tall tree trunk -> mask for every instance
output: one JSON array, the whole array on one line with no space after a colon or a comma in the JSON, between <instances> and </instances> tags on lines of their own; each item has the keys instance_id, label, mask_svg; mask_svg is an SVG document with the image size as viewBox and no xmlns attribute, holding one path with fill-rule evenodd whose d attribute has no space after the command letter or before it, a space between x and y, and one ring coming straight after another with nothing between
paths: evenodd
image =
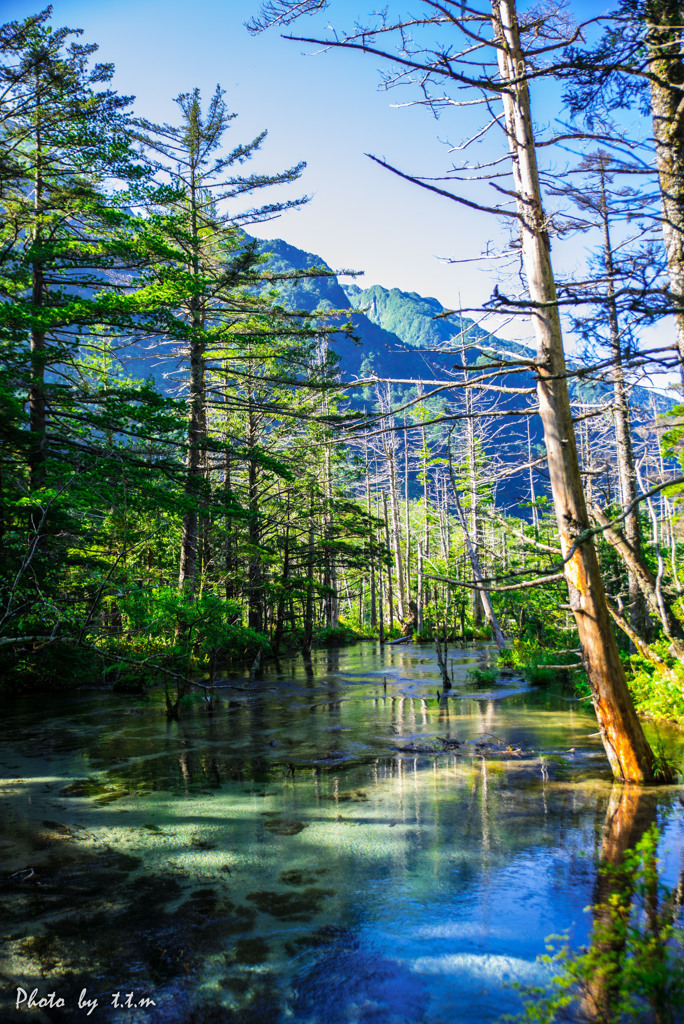
<instances>
[{"instance_id":1,"label":"tall tree trunk","mask_svg":"<svg viewBox=\"0 0 684 1024\"><path fill-rule=\"evenodd\" d=\"M304 628L304 635L302 651L306 657L311 653L313 630L314 554L314 547L315 527L313 501L312 496L310 508L307 553L307 589L305 603Z\"/></svg>"},{"instance_id":2,"label":"tall tree trunk","mask_svg":"<svg viewBox=\"0 0 684 1024\"><path fill-rule=\"evenodd\" d=\"M424 527L423 553L425 559L429 559L430 555L430 537L429 514L429 497L428 476L427 453L427 447L425 427L422 425L423 471L423 491L425 522Z\"/></svg>"},{"instance_id":3,"label":"tall tree trunk","mask_svg":"<svg viewBox=\"0 0 684 1024\"><path fill-rule=\"evenodd\" d=\"M393 546L390 546L390 552L393 552L395 565L398 603L398 616L401 621L406 617L406 607L405 584L401 546L401 531L399 517L399 501L396 456L396 434L391 431L385 430L383 421L382 441L388 472L390 495ZM383 410L390 410L390 397L380 395L380 403Z\"/></svg>"},{"instance_id":4,"label":"tall tree trunk","mask_svg":"<svg viewBox=\"0 0 684 1024\"><path fill-rule=\"evenodd\" d=\"M226 504L226 511L224 517L225 545L224 550L224 558L225 580L224 588L226 601L235 598L235 579L237 567L237 555L235 549L235 539L231 514L227 507L232 498L231 459L230 453L226 450L224 466L224 500Z\"/></svg>"},{"instance_id":5,"label":"tall tree trunk","mask_svg":"<svg viewBox=\"0 0 684 1024\"><path fill-rule=\"evenodd\" d=\"M483 586L483 577L480 566L477 553L470 537L467 520L461 503L453 470L451 457L449 461L454 499L457 514L464 538L464 544L470 560L474 582L480 586L479 595L485 616L490 626L499 651L503 650L506 645L506 640L492 605L489 593Z\"/></svg>"},{"instance_id":6,"label":"tall tree trunk","mask_svg":"<svg viewBox=\"0 0 684 1024\"><path fill-rule=\"evenodd\" d=\"M184 492L189 504L183 516L179 576L179 587L186 589L191 596L195 594L197 567L198 541L198 508L202 487L202 449L203 431L204 367L203 344L198 336L193 336L190 343L190 386L185 483Z\"/></svg>"},{"instance_id":7,"label":"tall tree trunk","mask_svg":"<svg viewBox=\"0 0 684 1024\"><path fill-rule=\"evenodd\" d=\"M393 585L391 568L388 564L387 570L388 590L388 602L389 630L391 634L394 623L393 592ZM391 554L391 549L389 529L389 524L386 492L383 491L383 505L385 532L385 541L388 552Z\"/></svg>"},{"instance_id":8,"label":"tall tree trunk","mask_svg":"<svg viewBox=\"0 0 684 1024\"><path fill-rule=\"evenodd\" d=\"M615 292L615 275L604 167L599 165L600 194L600 210L603 238L603 250L608 301L607 307L611 353L613 362L612 377L614 401L613 408L616 436L616 450L618 473L623 507L633 505L625 519L625 534L631 547L640 559L642 542L638 507L636 503L637 491L636 471L632 442L629 402L624 375L618 313ZM645 603L634 572L628 571L630 622L634 631L641 635L645 632L646 616Z\"/></svg>"},{"instance_id":9,"label":"tall tree trunk","mask_svg":"<svg viewBox=\"0 0 684 1024\"><path fill-rule=\"evenodd\" d=\"M377 626L377 615L375 573L374 532L370 533L370 579L369 583L370 595L370 626L372 630ZM369 522L372 514L369 470L367 442L365 449L366 473L366 489L367 507Z\"/></svg>"},{"instance_id":10,"label":"tall tree trunk","mask_svg":"<svg viewBox=\"0 0 684 1024\"><path fill-rule=\"evenodd\" d=\"M409 459L408 436L406 432L406 413L404 412L404 492L405 514L405 545L406 601L410 604L411 594L411 579L410 575L411 567L411 535L409 509Z\"/></svg>"},{"instance_id":11,"label":"tall tree trunk","mask_svg":"<svg viewBox=\"0 0 684 1024\"><path fill-rule=\"evenodd\" d=\"M536 498L534 478L534 468L532 465L532 452L530 426L530 417L526 416L527 436L528 455L529 471L530 497L534 537L535 541L539 539L539 515L536 503Z\"/></svg>"},{"instance_id":12,"label":"tall tree trunk","mask_svg":"<svg viewBox=\"0 0 684 1024\"><path fill-rule=\"evenodd\" d=\"M326 481L326 502L327 506L325 516L326 550L326 568L327 584L330 588L330 593L326 595L326 624L329 628L336 629L339 625L339 597L337 591L337 566L334 551L333 534L334 536L332 504L333 497L332 480L332 472L330 456L330 447L326 444L325 453Z\"/></svg>"},{"instance_id":13,"label":"tall tree trunk","mask_svg":"<svg viewBox=\"0 0 684 1024\"><path fill-rule=\"evenodd\" d=\"M417 611L417 629L418 633L422 633L424 622L423 587L423 546L420 540L418 542L417 565L417 593L416 597Z\"/></svg>"},{"instance_id":14,"label":"tall tree trunk","mask_svg":"<svg viewBox=\"0 0 684 1024\"><path fill-rule=\"evenodd\" d=\"M586 537L589 521L582 486L567 385L563 344L547 226L541 198L527 80L524 73L527 65L520 41L514 0L492 0L493 24L500 74L506 86L502 98L518 203L522 256L532 303L531 317L537 341L538 400L548 458L549 474L571 606L576 619L585 666L604 746L615 777L634 782L655 782L655 760L633 706L607 608L604 588L593 541Z\"/></svg>"},{"instance_id":15,"label":"tall tree trunk","mask_svg":"<svg viewBox=\"0 0 684 1024\"><path fill-rule=\"evenodd\" d=\"M30 353L29 408L30 444L29 451L29 489L32 494L44 487L46 482L46 436L47 428L45 382L46 356L46 333L35 326L31 331ZM33 207L36 221L32 241L37 254L31 263L32 285L32 303L37 309L43 306L46 298L43 259L39 252L42 242L42 222L44 195L43 168L43 145L41 125L41 90L37 85L36 94L35 172ZM38 508L31 514L30 523L32 533L37 534L41 528L41 512Z\"/></svg>"},{"instance_id":16,"label":"tall tree trunk","mask_svg":"<svg viewBox=\"0 0 684 1024\"><path fill-rule=\"evenodd\" d=\"M283 546L283 555L280 588L277 605L276 621L274 635L274 654L278 656L284 630L284 617L289 585L290 561L290 494L288 489L288 494L285 514L286 518Z\"/></svg>"},{"instance_id":17,"label":"tall tree trunk","mask_svg":"<svg viewBox=\"0 0 684 1024\"><path fill-rule=\"evenodd\" d=\"M257 414L253 407L253 397L251 392L248 397L246 446L248 462L248 529L249 551L248 576L248 626L259 632L263 629L263 596L262 563L260 548L261 532L259 497L259 475L256 448L258 437L258 429Z\"/></svg>"},{"instance_id":18,"label":"tall tree trunk","mask_svg":"<svg viewBox=\"0 0 684 1024\"><path fill-rule=\"evenodd\" d=\"M383 564L381 559L378 563L377 576L378 597L379 627L379 641L382 646L385 640L384 619L384 583ZM378 537L377 550L380 551L382 546Z\"/></svg>"},{"instance_id":19,"label":"tall tree trunk","mask_svg":"<svg viewBox=\"0 0 684 1024\"><path fill-rule=\"evenodd\" d=\"M467 384L467 361L463 331L461 328L461 358L464 369L465 395L465 414L466 455L468 467L468 487L470 510L469 545L473 553L472 557L479 566L480 559L479 554L481 544L479 520L479 500L476 461L476 449L473 416L473 409L472 390ZM471 610L473 625L478 628L482 623L484 607L483 600L483 592L473 589Z\"/></svg>"},{"instance_id":20,"label":"tall tree trunk","mask_svg":"<svg viewBox=\"0 0 684 1024\"><path fill-rule=\"evenodd\" d=\"M204 376L205 372L203 326L203 311L197 294L192 294L188 301L187 314L191 330L190 345L190 374L186 468L184 489L188 507L183 517L179 573L179 586L194 597L196 584L198 545L198 509L202 488L202 447L204 422ZM200 272L199 247L199 233L197 213L197 189L194 164L191 170L189 203L190 207L191 253L189 269L193 280L198 283Z\"/></svg>"},{"instance_id":21,"label":"tall tree trunk","mask_svg":"<svg viewBox=\"0 0 684 1024\"><path fill-rule=\"evenodd\" d=\"M684 59L681 42L682 8L680 0L646 0L643 16L647 24L646 42L649 60L651 106L659 182L664 216L662 222L671 292L680 311L676 314L677 342L681 383L684 389L684 110L682 106L682 90L684 86Z\"/></svg>"}]
</instances>

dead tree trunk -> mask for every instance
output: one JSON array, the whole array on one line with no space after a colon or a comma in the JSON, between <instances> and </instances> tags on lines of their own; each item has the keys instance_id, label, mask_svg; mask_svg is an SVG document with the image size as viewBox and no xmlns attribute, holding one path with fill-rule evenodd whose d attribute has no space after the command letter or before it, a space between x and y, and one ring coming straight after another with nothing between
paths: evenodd
<instances>
[{"instance_id":1,"label":"dead tree trunk","mask_svg":"<svg viewBox=\"0 0 684 1024\"><path fill-rule=\"evenodd\" d=\"M371 629L375 628L377 624L376 588L375 581L375 558L373 534L371 534L370 541L370 577L369 581L370 597L370 625ZM367 508L369 523L372 515L371 502L370 483L367 442L365 449L366 475L366 488Z\"/></svg>"},{"instance_id":2,"label":"dead tree trunk","mask_svg":"<svg viewBox=\"0 0 684 1024\"><path fill-rule=\"evenodd\" d=\"M423 545L419 539L417 547L417 594L416 598L417 608L417 627L418 633L422 633L424 621L423 588L424 583L423 578Z\"/></svg>"},{"instance_id":3,"label":"dead tree trunk","mask_svg":"<svg viewBox=\"0 0 684 1024\"><path fill-rule=\"evenodd\" d=\"M257 631L263 630L263 590L261 544L261 525L259 479L259 467L257 447L258 441L258 416L254 407L253 394L249 393L248 401L246 444L248 461L248 527L249 549L248 574L248 626Z\"/></svg>"},{"instance_id":4,"label":"dead tree trunk","mask_svg":"<svg viewBox=\"0 0 684 1024\"><path fill-rule=\"evenodd\" d=\"M464 337L461 322L461 356L464 372L465 394L464 398L466 418L465 423L466 455L468 467L468 488L470 507L469 545L473 552L473 556L479 565L479 555L481 544L479 510L479 499L477 475L475 434L474 427L472 390L467 384L467 363ZM479 627L482 623L484 608L482 591L472 590L472 621L475 628Z\"/></svg>"},{"instance_id":5,"label":"dead tree trunk","mask_svg":"<svg viewBox=\"0 0 684 1024\"><path fill-rule=\"evenodd\" d=\"M313 635L313 602L314 580L314 548L315 526L313 503L312 498L309 516L308 542L307 549L307 586L304 613L304 635L302 649L302 653L306 656L310 655L311 651Z\"/></svg>"},{"instance_id":6,"label":"dead tree trunk","mask_svg":"<svg viewBox=\"0 0 684 1024\"><path fill-rule=\"evenodd\" d=\"M393 594L392 572L389 564L387 568L388 590L389 631L392 632L394 623ZM387 500L386 492L383 492L383 506L385 530L385 541L387 550L391 554Z\"/></svg>"},{"instance_id":7,"label":"dead tree trunk","mask_svg":"<svg viewBox=\"0 0 684 1024\"><path fill-rule=\"evenodd\" d=\"M454 500L458 518L463 533L464 543L471 565L473 579L478 589L479 596L485 616L490 626L499 651L503 650L506 646L506 639L493 609L488 591L484 587L482 574L477 553L472 543L465 514L462 507L453 471L451 457L449 463Z\"/></svg>"},{"instance_id":8,"label":"dead tree trunk","mask_svg":"<svg viewBox=\"0 0 684 1024\"><path fill-rule=\"evenodd\" d=\"M608 323L612 358L613 408L617 465L623 507L632 506L625 519L625 530L628 541L634 551L641 557L641 535L638 506L636 502L637 491L636 472L630 418L629 401L624 374L619 320L615 292L615 272L606 187L605 167L599 164L600 199L600 213L603 238L603 250L606 278ZM644 631L646 620L644 599L635 574L630 570L628 574L629 588L630 622L634 630L641 635Z\"/></svg>"},{"instance_id":9,"label":"dead tree trunk","mask_svg":"<svg viewBox=\"0 0 684 1024\"><path fill-rule=\"evenodd\" d=\"M662 227L666 251L670 287L678 312L675 317L677 328L677 343L681 383L684 388L684 240L684 118L682 114L682 88L684 84L684 60L681 43L682 4L671 0L651 0L645 6L644 16L647 23L646 39L654 140L663 212Z\"/></svg>"},{"instance_id":10,"label":"dead tree trunk","mask_svg":"<svg viewBox=\"0 0 684 1024\"><path fill-rule=\"evenodd\" d=\"M581 479L567 385L564 353L546 219L541 198L524 53L521 47L514 0L492 0L492 19L501 79L505 86L502 98L516 194L522 253L531 302L531 317L537 341L538 400L548 458L549 475L571 605L576 619L584 661L603 743L615 777L636 782L654 782L656 764L631 700L610 619L596 553L589 531L589 523Z\"/></svg>"}]
</instances>

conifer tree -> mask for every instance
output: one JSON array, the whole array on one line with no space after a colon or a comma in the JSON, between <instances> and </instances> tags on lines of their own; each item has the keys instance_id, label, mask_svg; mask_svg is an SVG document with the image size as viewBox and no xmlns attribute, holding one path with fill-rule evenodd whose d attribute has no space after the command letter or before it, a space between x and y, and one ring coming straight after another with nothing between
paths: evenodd
<instances>
[{"instance_id":1,"label":"conifer tree","mask_svg":"<svg viewBox=\"0 0 684 1024\"><path fill-rule=\"evenodd\" d=\"M239 212L233 208L237 200L263 188L296 181L305 165L301 163L280 174L243 176L234 170L258 150L267 133L263 132L249 143L222 153L225 133L234 117L228 110L218 85L204 113L198 88L176 97L181 116L178 125L139 122L144 144L157 155L157 170L168 177L172 190L169 202L158 211L160 229L171 251L164 267L157 272L157 282L171 287L170 309L176 320L172 329L186 359L185 381L188 395L188 421L185 488L187 507L184 515L178 583L191 594L195 591L198 550L198 516L206 474L202 461L207 439L206 362L230 333L236 338L235 324L265 304L246 292L243 286L259 284L257 245L246 240L240 225L264 220L301 205L305 198L273 203Z\"/></svg>"}]
</instances>

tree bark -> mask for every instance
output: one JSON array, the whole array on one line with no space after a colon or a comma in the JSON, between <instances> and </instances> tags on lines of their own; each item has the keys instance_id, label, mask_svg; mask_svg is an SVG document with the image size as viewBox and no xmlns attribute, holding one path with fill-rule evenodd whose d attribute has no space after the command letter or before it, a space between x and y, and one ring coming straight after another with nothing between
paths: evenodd
<instances>
[{"instance_id":1,"label":"tree bark","mask_svg":"<svg viewBox=\"0 0 684 1024\"><path fill-rule=\"evenodd\" d=\"M302 652L306 657L311 651L313 632L313 590L314 568L314 535L315 526L314 521L313 500L312 498L309 519L307 570L307 588L305 604L304 633Z\"/></svg>"},{"instance_id":2,"label":"tree bark","mask_svg":"<svg viewBox=\"0 0 684 1024\"><path fill-rule=\"evenodd\" d=\"M290 495L288 490L288 495L285 516L286 517L281 578L280 583L280 592L278 598L275 629L274 634L274 652L277 657L279 652L284 630L284 621L286 601L289 585L290 563Z\"/></svg>"},{"instance_id":3,"label":"tree bark","mask_svg":"<svg viewBox=\"0 0 684 1024\"><path fill-rule=\"evenodd\" d=\"M30 438L29 459L29 489L32 494L44 487L46 482L46 434L47 428L45 382L46 356L46 333L35 327L31 330L30 353L29 413ZM43 191L43 143L41 123L41 90L38 82L36 88L35 172L33 209L37 221L31 242L39 254L42 241ZM45 280L43 259L39 255L31 262L32 286L32 302L35 308L43 307L45 300ZM36 534L40 528L40 509L31 515L31 528Z\"/></svg>"},{"instance_id":4,"label":"tree bark","mask_svg":"<svg viewBox=\"0 0 684 1024\"><path fill-rule=\"evenodd\" d=\"M258 435L257 415L253 407L253 398L251 392L248 397L247 426L246 442L248 463L248 527L249 549L248 578L248 627L260 632L263 627L263 588L261 554L260 550L261 530L259 500L259 477L256 450Z\"/></svg>"},{"instance_id":5,"label":"tree bark","mask_svg":"<svg viewBox=\"0 0 684 1024\"><path fill-rule=\"evenodd\" d=\"M479 500L476 464L476 449L473 416L473 405L471 388L466 385L464 398L466 417L465 424L470 510L469 546L472 550L471 564L474 558L479 568L479 554L481 543L479 521ZM472 618L473 626L477 628L482 624L483 612L485 612L483 591L472 590ZM461 357L464 370L464 381L467 385L465 342L461 324Z\"/></svg>"},{"instance_id":6,"label":"tree bark","mask_svg":"<svg viewBox=\"0 0 684 1024\"><path fill-rule=\"evenodd\" d=\"M179 573L179 588L186 589L190 596L194 597L196 584L198 543L198 507L202 486L202 444L204 422L204 378L205 374L203 329L204 323L203 312L198 295L194 294L189 298L187 308L188 321L191 328L190 349L190 373L185 492L189 505L183 517ZM200 272L199 233L197 210L197 186L194 163L192 162L190 180L190 216L191 248L189 270L194 281L198 281Z\"/></svg>"},{"instance_id":7,"label":"tree bark","mask_svg":"<svg viewBox=\"0 0 684 1024\"><path fill-rule=\"evenodd\" d=\"M681 384L684 389L684 109L682 105L682 90L684 86L684 60L681 43L682 10L680 0L647 0L644 14L647 25L646 36L653 130L663 213L662 227L666 251L671 293L680 311L675 315Z\"/></svg>"},{"instance_id":8,"label":"tree bark","mask_svg":"<svg viewBox=\"0 0 684 1024\"><path fill-rule=\"evenodd\" d=\"M499 651L503 650L506 646L506 640L493 608L489 594L483 586L483 578L477 554L470 537L467 520L461 504L450 459L451 478L455 504L457 513L464 537L464 543L471 565L474 582L482 588L478 591L485 616L490 626Z\"/></svg>"},{"instance_id":9,"label":"tree bark","mask_svg":"<svg viewBox=\"0 0 684 1024\"><path fill-rule=\"evenodd\" d=\"M390 491L390 504L392 527L393 550L397 583L397 603L398 619L404 620L406 612L406 605L405 584L401 546L401 530L399 518L399 510L398 485L396 461L396 453L394 435L390 435L389 441L383 436L386 459L388 464Z\"/></svg>"},{"instance_id":10,"label":"tree bark","mask_svg":"<svg viewBox=\"0 0 684 1024\"><path fill-rule=\"evenodd\" d=\"M514 0L492 0L492 17L500 74L506 88L502 95L518 208L522 255L532 305L531 316L537 343L538 399L548 457L550 481L571 606L576 619L585 666L604 746L615 778L636 782L655 782L655 761L631 700L612 627L594 544L586 535L589 523L581 480L567 384L563 344L547 226L541 196L524 55L520 41Z\"/></svg>"},{"instance_id":11,"label":"tree bark","mask_svg":"<svg viewBox=\"0 0 684 1024\"><path fill-rule=\"evenodd\" d=\"M389 632L392 633L394 622L393 595L392 573L390 566L387 567L388 589L388 598ZM386 492L383 492L383 504L385 531L385 539L387 550L391 553L391 548L389 530L389 525L387 503L387 497Z\"/></svg>"},{"instance_id":12,"label":"tree bark","mask_svg":"<svg viewBox=\"0 0 684 1024\"><path fill-rule=\"evenodd\" d=\"M612 376L614 402L613 409L616 437L616 454L622 506L632 506L625 519L625 533L630 546L641 559L642 542L638 507L636 503L637 487L635 462L632 441L629 402L624 374L619 320L615 292L615 273L604 167L599 165L600 194L600 213L603 238L603 250L608 300L607 307L611 353L613 361ZM635 631L641 635L645 631L646 617L644 599L635 573L631 569L628 573L629 591L630 623Z\"/></svg>"},{"instance_id":13,"label":"tree bark","mask_svg":"<svg viewBox=\"0 0 684 1024\"><path fill-rule=\"evenodd\" d=\"M375 561L374 540L372 532L370 538L370 550L369 554L370 562L370 578L369 582L370 596L370 625L371 629L375 628L377 624L376 588L375 583ZM372 513L371 504L370 484L367 441L365 447L366 477L366 489L367 507L369 522Z\"/></svg>"}]
</instances>

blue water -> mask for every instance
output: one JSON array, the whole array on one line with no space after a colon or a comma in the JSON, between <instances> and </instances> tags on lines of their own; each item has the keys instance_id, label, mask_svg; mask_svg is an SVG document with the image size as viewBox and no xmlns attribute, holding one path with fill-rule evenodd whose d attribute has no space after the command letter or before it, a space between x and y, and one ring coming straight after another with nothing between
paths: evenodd
<instances>
[{"instance_id":1,"label":"blue water","mask_svg":"<svg viewBox=\"0 0 684 1024\"><path fill-rule=\"evenodd\" d=\"M577 947L587 939L607 810L619 805L591 712L566 689L532 689L515 675L482 686L467 673L492 663L491 649L453 651L454 690L442 697L437 666L429 648L362 646L283 661L251 686L241 677L228 678L214 715L198 704L187 709L180 722L167 722L158 698L120 698L92 691L53 701L26 701L4 709L0 761L3 833L0 848L5 939L0 950L4 1020L272 1024L486 1024L520 1007L516 984L543 984L548 974L536 961L550 934L567 932ZM643 822L660 822L665 879L676 884L684 848L682 808L670 787L654 793ZM64 1007L16 1011L17 989L63 997ZM112 1008L114 993L133 992L130 1008ZM99 1005L89 1016L77 1004L82 990ZM664 732L665 743L681 753L680 734Z\"/></svg>"}]
</instances>

